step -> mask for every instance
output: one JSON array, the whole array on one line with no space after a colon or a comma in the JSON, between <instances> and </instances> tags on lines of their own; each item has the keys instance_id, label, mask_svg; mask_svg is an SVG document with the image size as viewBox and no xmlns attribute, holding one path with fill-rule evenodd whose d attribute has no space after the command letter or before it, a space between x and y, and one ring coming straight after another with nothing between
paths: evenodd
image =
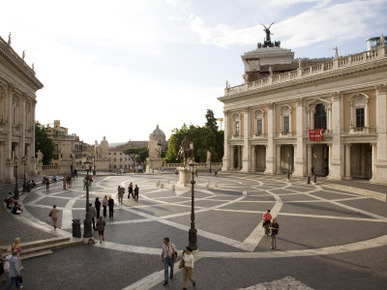
<instances>
[{"instance_id":1,"label":"step","mask_svg":"<svg viewBox=\"0 0 387 290\"><path fill-rule=\"evenodd\" d=\"M57 237L53 238L42 240L35 241L23 243L22 242L20 246L23 251L26 249L33 247L41 246L46 245L57 243L59 242L70 241L71 238L69 237Z\"/></svg>"},{"instance_id":2,"label":"step","mask_svg":"<svg viewBox=\"0 0 387 290\"><path fill-rule=\"evenodd\" d=\"M23 260L29 259L42 256L46 255L53 254L53 251L51 250L45 250L43 251L35 252L27 254L23 254L22 257Z\"/></svg>"},{"instance_id":3,"label":"step","mask_svg":"<svg viewBox=\"0 0 387 290\"><path fill-rule=\"evenodd\" d=\"M82 240L80 239L78 240L68 241L64 241L55 243L42 245L25 249L22 248L21 256L23 259L24 255L28 254L45 250L49 250L61 248L69 246L77 245L82 243Z\"/></svg>"}]
</instances>

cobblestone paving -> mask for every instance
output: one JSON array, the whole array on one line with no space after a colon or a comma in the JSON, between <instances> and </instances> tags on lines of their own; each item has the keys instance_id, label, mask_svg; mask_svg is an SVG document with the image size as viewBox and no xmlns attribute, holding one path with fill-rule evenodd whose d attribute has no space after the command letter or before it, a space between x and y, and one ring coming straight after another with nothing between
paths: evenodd
<instances>
[{"instance_id":1,"label":"cobblestone paving","mask_svg":"<svg viewBox=\"0 0 387 290\"><path fill-rule=\"evenodd\" d=\"M381 289L387 283L387 204L368 195L362 195L361 191L386 192L387 186L362 182L340 183L320 179L318 185L308 185L304 179L293 178L290 182L283 176L271 176L223 173L216 177L201 173L195 185L195 220L198 231L198 243L200 251L196 254L195 273L198 283L196 289ZM172 186L176 181L174 174L152 175L97 176L90 190L90 200L112 194L116 202L114 218L107 220L106 237L105 243L92 246L84 245L57 250L51 255L25 261L23 273L25 280L24 285L29 289L107 289L182 289L181 273L177 268L175 277L166 288L162 286L162 264L160 258L160 249L163 238L168 235L181 251L187 244L191 210L191 188L173 191ZM72 218L84 219L86 196L80 179L73 181L73 188L63 191L60 183L52 185L49 190L39 188L22 197L25 210L24 218L11 216L4 208L0 209L0 244L9 244L17 233L23 241L40 240L59 235L70 235ZM277 216L281 227L278 239L278 250L270 251L270 238L264 237L261 224L261 215L267 209L272 209L273 216ZM129 182L140 185L140 199L139 204L125 197L123 205L117 205L116 192L118 184L127 188ZM62 229L54 232L47 213L55 202L60 210L59 224Z\"/></svg>"}]
</instances>

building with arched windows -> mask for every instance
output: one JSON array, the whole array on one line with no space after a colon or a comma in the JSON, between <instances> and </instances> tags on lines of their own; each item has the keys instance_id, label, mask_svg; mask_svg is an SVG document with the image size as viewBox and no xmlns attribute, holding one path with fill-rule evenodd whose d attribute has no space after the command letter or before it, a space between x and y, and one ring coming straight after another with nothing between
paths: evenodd
<instances>
[{"instance_id":1,"label":"building with arched windows","mask_svg":"<svg viewBox=\"0 0 387 290\"><path fill-rule=\"evenodd\" d=\"M21 57L12 49L10 35L7 43L0 36L0 181L8 182L28 176L36 173L35 142L35 119L36 93L39 89L43 88L43 84L36 78L34 70L27 65L24 60L24 55Z\"/></svg>"},{"instance_id":2,"label":"building with arched windows","mask_svg":"<svg viewBox=\"0 0 387 290\"><path fill-rule=\"evenodd\" d=\"M312 59L294 59L294 53L287 49L281 48L279 42L269 46L258 45L258 49L245 53L242 58L245 67L244 84L231 88L227 83L223 96L218 98L224 105L224 146L223 171L240 170L246 172L260 171L269 174L278 174L290 171L296 176L309 176L312 172L334 179L364 178L387 181L387 69L386 42L383 35L378 38L369 38L367 51L352 55L340 57L337 48L334 58Z\"/></svg>"}]
</instances>

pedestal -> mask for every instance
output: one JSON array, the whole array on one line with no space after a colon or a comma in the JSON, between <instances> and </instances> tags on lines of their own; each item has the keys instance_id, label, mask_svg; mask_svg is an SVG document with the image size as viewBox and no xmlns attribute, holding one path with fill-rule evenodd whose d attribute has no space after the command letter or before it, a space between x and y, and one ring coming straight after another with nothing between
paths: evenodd
<instances>
[{"instance_id":1,"label":"pedestal","mask_svg":"<svg viewBox=\"0 0 387 290\"><path fill-rule=\"evenodd\" d=\"M191 177L191 173L189 169L184 167L177 167L177 169L179 172L179 180L177 184L177 186L184 187L188 186L190 184L192 176Z\"/></svg>"},{"instance_id":2,"label":"pedestal","mask_svg":"<svg viewBox=\"0 0 387 290\"><path fill-rule=\"evenodd\" d=\"M160 170L162 168L163 162L162 158L147 158L146 163L146 173L154 173L155 170Z\"/></svg>"}]
</instances>

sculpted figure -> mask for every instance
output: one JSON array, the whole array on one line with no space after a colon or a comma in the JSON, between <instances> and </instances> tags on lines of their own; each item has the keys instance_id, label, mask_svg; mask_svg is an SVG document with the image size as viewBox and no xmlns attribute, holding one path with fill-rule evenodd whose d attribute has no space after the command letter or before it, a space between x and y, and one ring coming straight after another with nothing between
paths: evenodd
<instances>
[{"instance_id":1,"label":"sculpted figure","mask_svg":"<svg viewBox=\"0 0 387 290\"><path fill-rule=\"evenodd\" d=\"M179 151L177 155L177 159L182 163L185 168L187 164L188 163L192 163L190 162L194 161L194 152L193 143L186 137L185 136L181 143Z\"/></svg>"}]
</instances>

